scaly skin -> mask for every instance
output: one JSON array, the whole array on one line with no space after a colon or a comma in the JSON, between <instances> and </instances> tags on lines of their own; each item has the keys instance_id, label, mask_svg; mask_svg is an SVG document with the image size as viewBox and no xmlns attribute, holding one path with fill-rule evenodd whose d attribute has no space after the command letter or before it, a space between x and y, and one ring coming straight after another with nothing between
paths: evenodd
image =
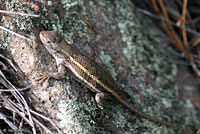
<instances>
[{"instance_id":1,"label":"scaly skin","mask_svg":"<svg viewBox=\"0 0 200 134\"><path fill-rule=\"evenodd\" d=\"M92 91L97 93L96 98L97 99L101 99L102 94L103 92L108 93L109 93L113 96L123 105L127 108L133 113L139 116L148 120L165 126L174 128L179 129L173 124L168 122L164 122L157 118L146 115L140 112L136 109L135 109L133 105L129 104L126 96L128 96L126 93L122 92L118 85L107 70L99 65L93 61L88 57L80 53L76 47L68 43L60 38L55 32L51 31L43 31L41 32L40 33L40 38L43 44L48 51L50 55L52 55L55 59L57 64L58 70L58 72L49 74L49 77L52 77L58 79L63 77L65 73L66 68L70 70L76 77L79 81L83 83Z\"/></svg>"}]
</instances>

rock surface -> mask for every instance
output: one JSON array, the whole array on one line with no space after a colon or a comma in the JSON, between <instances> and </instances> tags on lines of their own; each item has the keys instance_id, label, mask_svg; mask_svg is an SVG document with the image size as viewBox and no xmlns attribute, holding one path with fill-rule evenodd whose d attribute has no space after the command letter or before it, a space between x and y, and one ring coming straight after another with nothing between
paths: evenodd
<instances>
[{"instance_id":1,"label":"rock surface","mask_svg":"<svg viewBox=\"0 0 200 134\"><path fill-rule=\"evenodd\" d=\"M34 84L34 89L29 93L37 110L42 112L54 120L64 133L73 134L79 133L84 134L98 133L105 134L113 133L118 134L126 133L135 134L147 133L154 134L177 134L176 130L170 129L139 118L130 114L128 111L115 100L108 102L103 110L98 109L94 100L94 96L88 89L71 78L70 74L66 74L66 79L62 80L50 80L49 86L41 85L34 80L41 74L47 71L56 71L55 62L49 54L45 51L38 38L38 31L45 30L53 30L58 32L63 35L65 39L71 42L79 48L84 53L95 59L99 64L104 63L106 68L108 68L116 80L131 97L130 101L134 103L140 111L153 116L159 117L165 121L170 121L174 122L181 127L188 126L193 130L197 129L200 122L197 113L190 100L179 100L177 97L177 86L176 81L177 69L175 59L172 55L172 50L162 38L161 34L147 17L137 14L135 7L130 0L115 1L111 0L105 0L101 1L95 0L90 1L84 0L64 0L58 1L55 0L51 1L44 1L41 11L41 17L33 19L22 17L13 18L9 23L5 23L7 19L3 20L4 24L9 25L15 24L15 29L38 39L35 43L29 43L18 38L14 37L11 38L10 49L16 61L24 72ZM31 12L29 8L14 0L12 3L6 3L7 10L15 9L21 11Z\"/></svg>"}]
</instances>

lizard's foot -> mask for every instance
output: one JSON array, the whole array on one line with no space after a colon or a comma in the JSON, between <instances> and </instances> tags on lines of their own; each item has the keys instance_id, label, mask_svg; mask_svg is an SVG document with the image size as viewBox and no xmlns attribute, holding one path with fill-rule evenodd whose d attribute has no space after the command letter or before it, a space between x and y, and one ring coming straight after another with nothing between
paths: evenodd
<instances>
[{"instance_id":1,"label":"lizard's foot","mask_svg":"<svg viewBox=\"0 0 200 134\"><path fill-rule=\"evenodd\" d=\"M103 109L103 105L106 99L107 97L108 99L109 94L103 92L99 92L101 93L98 93L95 95L95 99L99 108L102 109Z\"/></svg>"},{"instance_id":2,"label":"lizard's foot","mask_svg":"<svg viewBox=\"0 0 200 134\"><path fill-rule=\"evenodd\" d=\"M40 74L36 80L39 84L41 84L48 83L50 76L48 73L42 73L44 74Z\"/></svg>"}]
</instances>

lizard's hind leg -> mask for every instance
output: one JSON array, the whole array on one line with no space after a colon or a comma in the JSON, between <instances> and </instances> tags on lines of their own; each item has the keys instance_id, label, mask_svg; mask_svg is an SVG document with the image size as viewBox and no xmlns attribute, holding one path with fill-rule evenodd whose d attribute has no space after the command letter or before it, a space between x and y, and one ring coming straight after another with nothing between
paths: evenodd
<instances>
[{"instance_id":1,"label":"lizard's hind leg","mask_svg":"<svg viewBox=\"0 0 200 134\"><path fill-rule=\"evenodd\" d=\"M111 95L107 93L103 92L98 92L97 94L96 92L95 98L97 105L100 109L103 109L103 106L106 101L106 100L110 99L108 98L112 96Z\"/></svg>"}]
</instances>

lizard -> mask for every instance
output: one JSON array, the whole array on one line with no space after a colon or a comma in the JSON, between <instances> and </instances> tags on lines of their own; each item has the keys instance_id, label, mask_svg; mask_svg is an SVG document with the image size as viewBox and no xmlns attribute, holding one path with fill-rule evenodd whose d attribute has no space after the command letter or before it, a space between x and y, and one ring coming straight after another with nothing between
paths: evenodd
<instances>
[{"instance_id":1,"label":"lizard","mask_svg":"<svg viewBox=\"0 0 200 134\"><path fill-rule=\"evenodd\" d=\"M122 93L121 87L120 87L106 68L98 64L91 60L91 58L85 55L78 50L79 49L72 44L71 44L66 41L54 31L41 31L39 36L42 43L49 53L55 60L57 65L57 72L48 73L48 78L62 79L65 75L67 69L82 83L87 86L90 90L96 93L95 100L96 98L97 103L100 103L101 99L105 96L104 93L110 94L113 96L132 113L138 116L158 124L177 129L181 129L174 124L169 122L164 122L160 119L158 117L154 117L143 113L141 112L128 102L127 93L123 92Z\"/></svg>"}]
</instances>

